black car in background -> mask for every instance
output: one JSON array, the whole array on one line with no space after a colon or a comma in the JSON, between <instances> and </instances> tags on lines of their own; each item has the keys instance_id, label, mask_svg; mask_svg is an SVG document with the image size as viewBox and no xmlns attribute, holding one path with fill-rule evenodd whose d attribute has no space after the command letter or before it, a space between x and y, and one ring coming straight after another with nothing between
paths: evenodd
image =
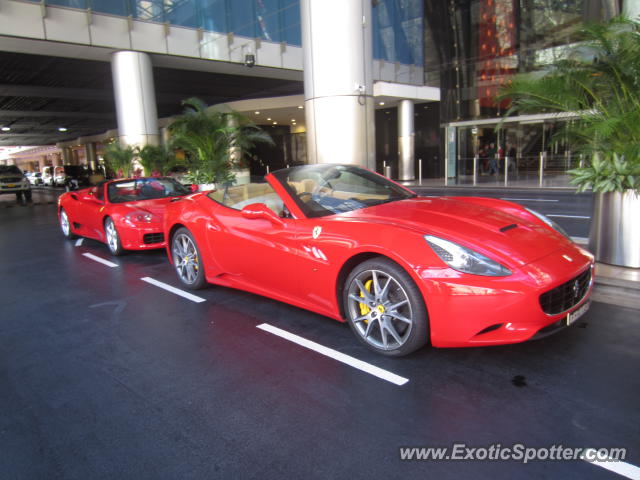
<instances>
[{"instance_id":1,"label":"black car in background","mask_svg":"<svg viewBox=\"0 0 640 480\"><path fill-rule=\"evenodd\" d=\"M63 184L67 191L74 190L91 185L90 179L92 172L86 165L64 165L64 177Z\"/></svg>"}]
</instances>

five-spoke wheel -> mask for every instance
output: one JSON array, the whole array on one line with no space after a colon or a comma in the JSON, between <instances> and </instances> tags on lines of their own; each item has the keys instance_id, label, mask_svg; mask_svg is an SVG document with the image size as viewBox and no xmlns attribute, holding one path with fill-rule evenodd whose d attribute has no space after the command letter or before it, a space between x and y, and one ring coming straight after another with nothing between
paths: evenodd
<instances>
[{"instance_id":1,"label":"five-spoke wheel","mask_svg":"<svg viewBox=\"0 0 640 480\"><path fill-rule=\"evenodd\" d=\"M60 227L62 232L65 237L71 239L76 238L72 231L71 227L71 223L67 214L65 210L61 209L59 213L59 219Z\"/></svg>"},{"instance_id":2,"label":"five-spoke wheel","mask_svg":"<svg viewBox=\"0 0 640 480\"><path fill-rule=\"evenodd\" d=\"M171 250L175 269L178 276L182 283L191 289L198 289L203 287L206 283L204 272L201 262L200 252L192 235L186 228L180 228L174 234L171 241Z\"/></svg>"},{"instance_id":3,"label":"five-spoke wheel","mask_svg":"<svg viewBox=\"0 0 640 480\"><path fill-rule=\"evenodd\" d=\"M122 246L121 240L114 223L110 217L107 217L104 222L105 234L106 239L108 247L111 253L116 256L123 254L124 250Z\"/></svg>"},{"instance_id":4,"label":"five-spoke wheel","mask_svg":"<svg viewBox=\"0 0 640 480\"><path fill-rule=\"evenodd\" d=\"M424 345L428 340L428 324L426 308L420 291L407 272L394 262L383 258L376 258L364 262L356 267L347 278L343 295L344 309L350 326L360 341L375 351L390 356L399 356L408 354Z\"/></svg>"}]
</instances>

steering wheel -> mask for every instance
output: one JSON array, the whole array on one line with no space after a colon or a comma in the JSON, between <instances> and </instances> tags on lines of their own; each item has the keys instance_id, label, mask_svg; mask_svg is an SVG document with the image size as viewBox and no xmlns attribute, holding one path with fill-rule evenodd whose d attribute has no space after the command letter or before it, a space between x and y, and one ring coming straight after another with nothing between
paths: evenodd
<instances>
[{"instance_id":1,"label":"steering wheel","mask_svg":"<svg viewBox=\"0 0 640 480\"><path fill-rule=\"evenodd\" d=\"M309 202L312 198L313 197L313 193L311 192L302 192L298 194L298 198L303 202L305 203ZM309 197L307 198L302 198L304 197Z\"/></svg>"},{"instance_id":2,"label":"steering wheel","mask_svg":"<svg viewBox=\"0 0 640 480\"><path fill-rule=\"evenodd\" d=\"M334 188L331 184L331 183L327 181L323 183L325 184L319 185L314 189L313 193L321 197L328 196L333 196Z\"/></svg>"}]
</instances>

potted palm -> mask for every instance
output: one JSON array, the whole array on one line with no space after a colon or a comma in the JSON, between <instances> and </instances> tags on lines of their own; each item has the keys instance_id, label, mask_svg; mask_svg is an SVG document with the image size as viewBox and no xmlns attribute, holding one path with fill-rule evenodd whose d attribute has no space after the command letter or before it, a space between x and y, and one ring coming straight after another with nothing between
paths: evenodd
<instances>
[{"instance_id":1,"label":"potted palm","mask_svg":"<svg viewBox=\"0 0 640 480\"><path fill-rule=\"evenodd\" d=\"M133 166L133 160L135 156L135 148L131 146L122 147L117 141L107 145L105 149L104 158L107 168L118 178L126 178L132 176Z\"/></svg>"},{"instance_id":2,"label":"potted palm","mask_svg":"<svg viewBox=\"0 0 640 480\"><path fill-rule=\"evenodd\" d=\"M171 168L177 164L176 157L172 149L161 145L146 145L143 147L138 147L134 150L138 158L139 162L143 168L145 176L155 176L166 175Z\"/></svg>"},{"instance_id":3,"label":"potted palm","mask_svg":"<svg viewBox=\"0 0 640 480\"><path fill-rule=\"evenodd\" d=\"M586 25L580 31L581 42L562 58L545 67L544 71L518 75L500 94L500 98L509 98L513 103L508 113L572 112L576 119L565 123L558 133L569 140L573 150L583 154L588 161L569 172L578 191L592 189L595 196L589 246L598 261L627 267L640 268L640 229L637 223L637 213L640 209L640 23L620 17L603 24Z\"/></svg>"},{"instance_id":4,"label":"potted palm","mask_svg":"<svg viewBox=\"0 0 640 480\"><path fill-rule=\"evenodd\" d=\"M212 188L212 184L223 184L236 181L234 170L236 170L246 151L259 142L274 143L269 135L236 111L225 112L209 109L200 99L192 98L182 101L186 111L174 120L169 127L174 146L183 150L188 154L187 161L190 168L190 179L194 184L205 185L205 189Z\"/></svg>"}]
</instances>

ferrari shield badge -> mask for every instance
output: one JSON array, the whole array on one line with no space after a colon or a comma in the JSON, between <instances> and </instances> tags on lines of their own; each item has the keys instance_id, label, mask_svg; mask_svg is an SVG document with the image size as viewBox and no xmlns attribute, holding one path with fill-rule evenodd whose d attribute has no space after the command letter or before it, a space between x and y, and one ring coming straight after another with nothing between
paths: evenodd
<instances>
[{"instance_id":1,"label":"ferrari shield badge","mask_svg":"<svg viewBox=\"0 0 640 480\"><path fill-rule=\"evenodd\" d=\"M322 227L320 226L316 226L313 228L312 235L313 239L317 239L320 235L322 230Z\"/></svg>"}]
</instances>

